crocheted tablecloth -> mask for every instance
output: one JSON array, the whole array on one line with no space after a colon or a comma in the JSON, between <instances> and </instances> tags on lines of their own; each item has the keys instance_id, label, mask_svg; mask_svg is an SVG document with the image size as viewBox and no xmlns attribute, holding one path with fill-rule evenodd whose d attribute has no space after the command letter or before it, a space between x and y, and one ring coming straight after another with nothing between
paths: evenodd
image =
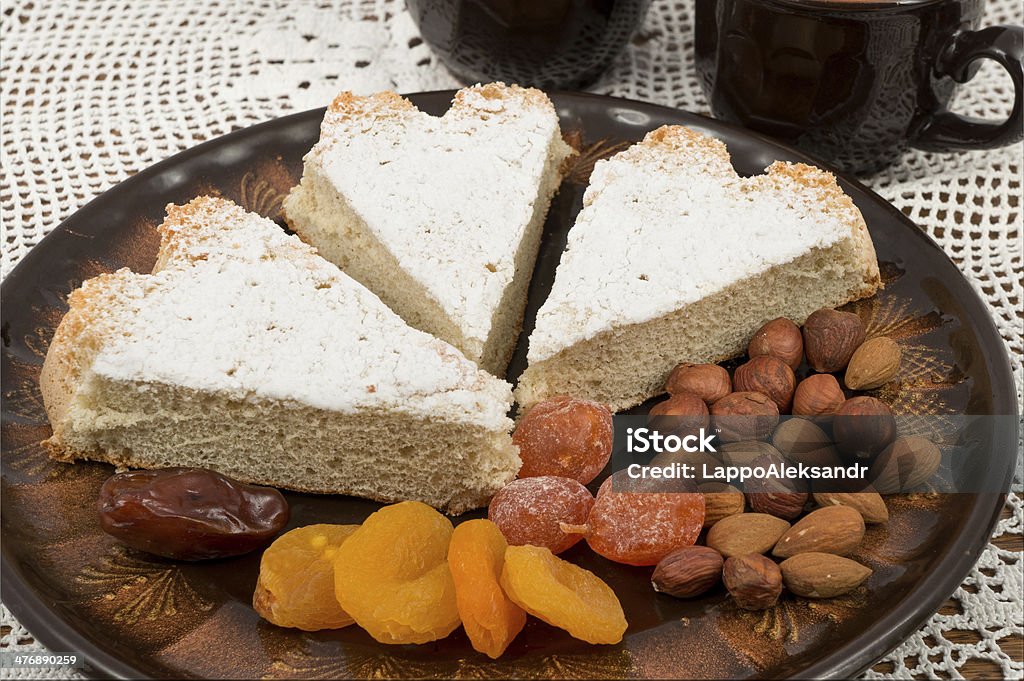
<instances>
[{"instance_id":1,"label":"crocheted tablecloth","mask_svg":"<svg viewBox=\"0 0 1024 681\"><path fill-rule=\"evenodd\" d=\"M136 172L179 151L241 127L328 103L337 90L410 92L459 86L420 40L401 0L312 1L256 0L0 2L2 114L0 209L3 248L0 274L4 275L47 233L89 200ZM953 154L909 152L900 165L863 180L899 208L944 248L983 298L1009 348L1020 402L1024 351L1024 266L1022 252L1022 144L1004 149ZM924 627L867 673L868 678L971 677L1021 677L1024 672L1022 517L1021 481L1019 476L993 540L954 597ZM655 0L643 27L593 90L706 113L708 108L695 76L693 62L692 0ZM1012 106L1012 83L998 67L988 63L958 97L957 110L985 117L1006 116ZM24 652L43 650L5 607L0 604L0 650ZM1020 0L989 0L986 24L1020 24L1024 18ZM4 677L74 678L73 670L59 669L2 669Z\"/></svg>"}]
</instances>

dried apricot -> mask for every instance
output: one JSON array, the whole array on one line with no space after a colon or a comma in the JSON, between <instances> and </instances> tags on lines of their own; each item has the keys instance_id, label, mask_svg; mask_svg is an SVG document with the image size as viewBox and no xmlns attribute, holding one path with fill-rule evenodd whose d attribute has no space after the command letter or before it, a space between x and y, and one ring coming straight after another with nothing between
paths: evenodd
<instances>
[{"instance_id":1,"label":"dried apricot","mask_svg":"<svg viewBox=\"0 0 1024 681\"><path fill-rule=\"evenodd\" d=\"M507 543L496 525L488 520L481 519L464 522L455 528L449 547L448 559L455 586L458 612L474 649L494 659L499 657L525 625L526 613L506 596L499 584Z\"/></svg>"},{"instance_id":2,"label":"dried apricot","mask_svg":"<svg viewBox=\"0 0 1024 681\"><path fill-rule=\"evenodd\" d=\"M612 644L620 642L627 627L627 623L620 603L611 588L593 573L557 557L546 548L531 546L509 546L505 553L505 560L500 582L508 597L527 612L552 625L568 631L573 637L594 644Z\"/></svg>"},{"instance_id":3,"label":"dried apricot","mask_svg":"<svg viewBox=\"0 0 1024 681\"><path fill-rule=\"evenodd\" d=\"M423 643L444 638L460 625L456 602L454 582L446 559L453 528L450 520L422 502L406 501L382 508L371 515L337 550L334 563L335 595L342 608L377 641L388 644Z\"/></svg>"},{"instance_id":4,"label":"dried apricot","mask_svg":"<svg viewBox=\"0 0 1024 681\"><path fill-rule=\"evenodd\" d=\"M583 535L564 533L560 527L560 523L577 524L585 523L594 502L593 495L579 482L570 478L551 476L540 476L515 480L503 488L492 498L488 510L488 517L498 528L510 544L544 546L556 554L563 552L580 541Z\"/></svg>"},{"instance_id":5,"label":"dried apricot","mask_svg":"<svg viewBox=\"0 0 1024 681\"><path fill-rule=\"evenodd\" d=\"M583 533L592 549L597 553L613 561L640 566L655 565L663 558L677 549L694 544L702 528L705 510L704 498L690 481L674 480L631 479L623 469L612 475L602 483L586 524L580 526L562 525L563 531Z\"/></svg>"},{"instance_id":6,"label":"dried apricot","mask_svg":"<svg viewBox=\"0 0 1024 681\"><path fill-rule=\"evenodd\" d=\"M523 464L519 473L520 478L549 475L573 478L585 485L594 480L607 464L611 456L614 431L611 411L599 403L563 396L559 396L538 403L524 415L512 435L513 443L518 446Z\"/></svg>"},{"instance_id":7,"label":"dried apricot","mask_svg":"<svg viewBox=\"0 0 1024 681\"><path fill-rule=\"evenodd\" d=\"M360 526L317 524L294 529L277 538L265 551L261 559L259 576L253 599L253 606L259 615L275 625L313 631L345 627L354 621L339 605L334 595L334 573L333 560L338 548Z\"/></svg>"}]
</instances>

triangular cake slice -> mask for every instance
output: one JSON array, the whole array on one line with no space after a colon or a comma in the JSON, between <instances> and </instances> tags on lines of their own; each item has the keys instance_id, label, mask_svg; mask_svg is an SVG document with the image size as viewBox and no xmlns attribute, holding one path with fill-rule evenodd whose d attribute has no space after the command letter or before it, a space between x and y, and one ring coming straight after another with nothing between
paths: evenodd
<instances>
[{"instance_id":1,"label":"triangular cake slice","mask_svg":"<svg viewBox=\"0 0 1024 681\"><path fill-rule=\"evenodd\" d=\"M302 181L287 198L283 207L290 227L324 256L370 289L411 325L451 343L483 368L502 377L520 331L528 288L549 204L562 179L563 161L573 152L562 140L556 111L542 91L497 83L462 89L445 115L432 117L391 91L364 97L343 93L329 106L322 124L320 140L305 157Z\"/></svg>"},{"instance_id":2,"label":"triangular cake slice","mask_svg":"<svg viewBox=\"0 0 1024 681\"><path fill-rule=\"evenodd\" d=\"M805 165L776 162L762 175L742 179L734 170L725 146L717 140L684 127L666 126L649 133L641 143L595 165L581 210L569 235L550 295L539 311L529 343L528 367L520 379L515 395L523 408L555 394L569 394L598 401L620 411L663 392L665 377L678 362L717 362L742 354L752 334L766 321L783 315L800 324L816 308L837 306L874 293L881 283L874 249L861 214L830 173Z\"/></svg>"},{"instance_id":3,"label":"triangular cake slice","mask_svg":"<svg viewBox=\"0 0 1024 681\"><path fill-rule=\"evenodd\" d=\"M407 325L370 292L271 221L221 199L201 197L184 206L169 206L156 268L152 274L137 274L124 269L88 280L69 297L70 308L54 335L42 372L42 392L54 435L45 443L54 458L107 461L121 467L200 466L214 469L241 480L304 491L355 495L384 501L417 500L454 513L482 505L517 473L521 462L509 435L510 385L480 370L453 347Z\"/></svg>"}]
</instances>

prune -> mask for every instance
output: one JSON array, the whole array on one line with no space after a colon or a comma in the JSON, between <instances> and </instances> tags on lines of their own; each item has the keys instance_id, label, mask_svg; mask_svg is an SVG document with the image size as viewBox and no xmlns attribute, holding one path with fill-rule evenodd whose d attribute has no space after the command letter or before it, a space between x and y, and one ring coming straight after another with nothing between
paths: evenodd
<instances>
[{"instance_id":1,"label":"prune","mask_svg":"<svg viewBox=\"0 0 1024 681\"><path fill-rule=\"evenodd\" d=\"M506 550L501 579L501 584L510 599L529 613L550 624L568 631L573 637L594 644L614 644L620 642L627 625L621 605L612 589L593 573L555 556L547 548L531 546L509 546Z\"/></svg>"},{"instance_id":2,"label":"prune","mask_svg":"<svg viewBox=\"0 0 1024 681\"><path fill-rule=\"evenodd\" d=\"M253 607L259 615L275 625L311 631L342 628L355 622L340 606L334 595L334 571L333 560L338 548L359 526L346 525L317 524L294 529L280 536L265 550L261 559L259 576L253 599Z\"/></svg>"},{"instance_id":3,"label":"prune","mask_svg":"<svg viewBox=\"0 0 1024 681\"><path fill-rule=\"evenodd\" d=\"M191 561L235 556L250 552L268 543L288 523L289 509L284 498L276 489L242 483L210 470L194 468L167 468L169 469L132 471L113 475L101 487L98 505L100 524L103 530L129 546L149 553L173 559Z\"/></svg>"},{"instance_id":4,"label":"prune","mask_svg":"<svg viewBox=\"0 0 1024 681\"><path fill-rule=\"evenodd\" d=\"M448 561L455 584L458 611L473 648L496 660L526 624L526 612L506 597L499 583L507 544L499 529L491 521L481 519L464 522L455 528L449 547Z\"/></svg>"},{"instance_id":5,"label":"prune","mask_svg":"<svg viewBox=\"0 0 1024 681\"><path fill-rule=\"evenodd\" d=\"M556 554L563 552L581 540L583 535L564 533L560 527L561 522L573 525L585 523L595 500L586 487L574 479L554 476L540 476L516 480L507 485L492 498L488 510L488 517L498 528L510 544L544 546Z\"/></svg>"},{"instance_id":6,"label":"prune","mask_svg":"<svg viewBox=\"0 0 1024 681\"><path fill-rule=\"evenodd\" d=\"M407 501L382 508L370 516L338 549L334 561L335 595L342 608L377 641L388 644L425 643L446 637L460 625L454 582L447 558L453 528L450 521L432 508L420 502Z\"/></svg>"},{"instance_id":7,"label":"prune","mask_svg":"<svg viewBox=\"0 0 1024 681\"><path fill-rule=\"evenodd\" d=\"M611 412L604 406L595 402L562 396L558 396L537 404L525 414L512 435L513 443L519 447L522 464L518 477L555 476L572 478L585 485L595 479L609 461L612 451L614 431Z\"/></svg>"}]
</instances>

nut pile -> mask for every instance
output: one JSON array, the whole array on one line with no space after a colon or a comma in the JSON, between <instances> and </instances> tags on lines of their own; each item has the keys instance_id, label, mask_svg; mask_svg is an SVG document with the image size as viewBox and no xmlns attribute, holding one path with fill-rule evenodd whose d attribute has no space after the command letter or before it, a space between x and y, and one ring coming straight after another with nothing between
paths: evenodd
<instances>
[{"instance_id":1,"label":"nut pile","mask_svg":"<svg viewBox=\"0 0 1024 681\"><path fill-rule=\"evenodd\" d=\"M867 525L887 523L889 513L882 495L920 485L936 472L941 456L937 446L921 436L898 436L896 421L887 405L875 397L850 393L876 389L897 378L902 350L894 340L881 336L868 339L861 318L851 313L822 308L808 317L802 329L788 319L774 319L757 330L748 344L748 359L731 374L722 366L682 364L673 369L664 386L670 397L651 410L649 426L669 432L710 424L720 441L716 466L767 466L771 464L800 463L811 466L843 466L855 461L869 466L869 486L850 491L814 490L804 481L754 479L742 491L719 480L698 486L705 499L705 545L682 547L660 560L651 579L656 591L683 598L697 597L722 582L739 608L760 609L774 606L784 589L804 598L830 598L851 592L866 581L872 570L848 557L859 548ZM806 359L807 377L797 380Z\"/></svg>"},{"instance_id":2,"label":"nut pile","mask_svg":"<svg viewBox=\"0 0 1024 681\"><path fill-rule=\"evenodd\" d=\"M854 462L870 464L869 477L875 492L894 493L920 484L936 472L941 456L937 447L922 436L898 436L896 421L888 405L875 397L855 393L880 388L898 377L902 352L899 344L885 336L868 338L859 315L825 308L810 315L802 328L782 317L768 322L755 332L747 347L748 360L736 368L731 377L724 366L681 364L669 374L664 388L670 397L650 409L649 426L663 432L688 432L711 425L718 436L721 463L728 465L763 465L786 462L820 466L835 466ZM790 519L800 514L807 499L806 489L747 489L752 508ZM806 359L807 376L797 379ZM784 414L799 417L782 421Z\"/></svg>"},{"instance_id":3,"label":"nut pile","mask_svg":"<svg viewBox=\"0 0 1024 681\"><path fill-rule=\"evenodd\" d=\"M865 523L887 521L884 501L875 491L815 498L822 505L791 525L788 521L767 513L734 513L714 523L706 535L706 546L696 545L680 549L666 557L657 565L651 579L655 591L683 598L692 598L703 594L722 582L739 607L752 610L764 609L775 605L784 587L795 595L808 598L829 598L848 593L862 584L873 571L848 557L857 550L865 534ZM864 514L860 511L862 507L872 510Z\"/></svg>"}]
</instances>

